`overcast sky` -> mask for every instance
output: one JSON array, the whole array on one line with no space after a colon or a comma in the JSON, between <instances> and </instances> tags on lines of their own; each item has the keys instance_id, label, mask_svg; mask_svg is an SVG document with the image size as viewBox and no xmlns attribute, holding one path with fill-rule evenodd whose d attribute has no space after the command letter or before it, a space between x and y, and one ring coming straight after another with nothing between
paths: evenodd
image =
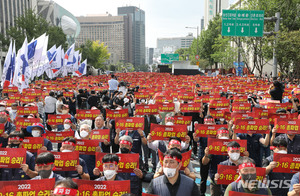
<instances>
[{"instance_id":1,"label":"overcast sky","mask_svg":"<svg viewBox=\"0 0 300 196\"><path fill-rule=\"evenodd\" d=\"M170 37L180 37L185 36L191 31L196 37L196 29L187 29L184 27L189 26L193 27L200 26L200 21L204 13L204 0L131 0L53 0L76 16L84 16L88 14L104 14L107 12L115 16L117 15L117 8L128 5L140 7L141 9L145 11L146 27L146 47L156 47L156 42L157 38Z\"/></svg>"}]
</instances>

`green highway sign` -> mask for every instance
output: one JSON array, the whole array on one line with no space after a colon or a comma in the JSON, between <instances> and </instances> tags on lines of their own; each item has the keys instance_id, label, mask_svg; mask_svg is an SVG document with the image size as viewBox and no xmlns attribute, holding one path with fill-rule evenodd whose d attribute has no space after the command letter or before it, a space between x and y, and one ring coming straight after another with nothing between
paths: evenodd
<instances>
[{"instance_id":1,"label":"green highway sign","mask_svg":"<svg viewBox=\"0 0 300 196\"><path fill-rule=\"evenodd\" d=\"M173 61L179 61L179 54L161 54L161 63L168 64L172 64Z\"/></svg>"},{"instance_id":2,"label":"green highway sign","mask_svg":"<svg viewBox=\"0 0 300 196\"><path fill-rule=\"evenodd\" d=\"M222 10L222 36L243 36L258 37L262 37L263 35L264 23L264 11L260 10Z\"/></svg>"}]
</instances>

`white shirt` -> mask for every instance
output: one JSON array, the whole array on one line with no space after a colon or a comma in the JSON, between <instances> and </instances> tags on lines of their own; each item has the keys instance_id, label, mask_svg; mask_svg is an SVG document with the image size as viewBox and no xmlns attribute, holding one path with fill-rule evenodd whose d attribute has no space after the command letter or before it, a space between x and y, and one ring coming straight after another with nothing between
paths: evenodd
<instances>
[{"instance_id":1,"label":"white shirt","mask_svg":"<svg viewBox=\"0 0 300 196\"><path fill-rule=\"evenodd\" d=\"M112 79L108 81L109 86L109 90L118 90L118 86L119 82L117 80L113 79Z\"/></svg>"},{"instance_id":2,"label":"white shirt","mask_svg":"<svg viewBox=\"0 0 300 196\"><path fill-rule=\"evenodd\" d=\"M58 107L62 107L60 106L64 104L62 103L64 102L57 100L56 105L56 114L62 114L62 113L58 111Z\"/></svg>"},{"instance_id":3,"label":"white shirt","mask_svg":"<svg viewBox=\"0 0 300 196\"><path fill-rule=\"evenodd\" d=\"M50 96L46 96L45 101L45 113L54 113L56 110L56 105L57 99L53 98L55 97Z\"/></svg>"}]
</instances>

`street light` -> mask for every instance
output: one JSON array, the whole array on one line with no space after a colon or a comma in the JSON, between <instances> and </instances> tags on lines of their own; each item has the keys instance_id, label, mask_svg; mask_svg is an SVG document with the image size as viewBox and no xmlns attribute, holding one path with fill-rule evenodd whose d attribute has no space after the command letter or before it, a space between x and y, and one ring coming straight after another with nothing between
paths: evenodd
<instances>
[{"instance_id":1,"label":"street light","mask_svg":"<svg viewBox=\"0 0 300 196\"><path fill-rule=\"evenodd\" d=\"M184 28L193 29L197 29L197 33L196 40L197 38L196 42L197 46L196 51L197 49L196 54L199 55L198 50L199 52L198 47L198 40L199 30L199 26L195 27L186 27ZM198 58L197 61L198 63Z\"/></svg>"}]
</instances>

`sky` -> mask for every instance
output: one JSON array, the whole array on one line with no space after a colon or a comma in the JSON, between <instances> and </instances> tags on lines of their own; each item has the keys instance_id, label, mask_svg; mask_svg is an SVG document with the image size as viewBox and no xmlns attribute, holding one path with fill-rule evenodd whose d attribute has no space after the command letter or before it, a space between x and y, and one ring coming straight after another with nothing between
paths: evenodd
<instances>
[{"instance_id":1,"label":"sky","mask_svg":"<svg viewBox=\"0 0 300 196\"><path fill-rule=\"evenodd\" d=\"M117 8L124 6L135 6L145 11L145 15L146 43L146 47L151 47L156 48L157 38L182 37L186 36L191 32L196 38L197 30L195 29L188 29L184 27L194 27L201 26L201 19L204 15L204 0L130 0L53 0L70 12L75 16L85 16L88 14L104 14L107 12L115 16L117 15Z\"/></svg>"}]
</instances>

